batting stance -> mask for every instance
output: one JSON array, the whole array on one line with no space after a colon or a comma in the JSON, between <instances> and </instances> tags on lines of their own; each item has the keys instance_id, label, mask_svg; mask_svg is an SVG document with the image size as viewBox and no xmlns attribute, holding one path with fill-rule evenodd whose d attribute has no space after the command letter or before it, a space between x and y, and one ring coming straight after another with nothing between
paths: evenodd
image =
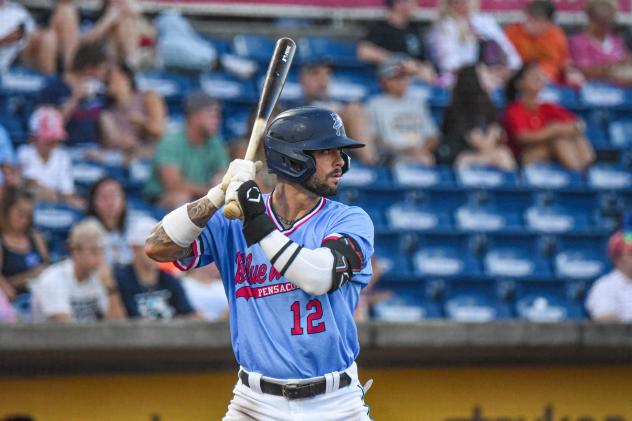
<instances>
[{"instance_id":1,"label":"batting stance","mask_svg":"<svg viewBox=\"0 0 632 421\"><path fill-rule=\"evenodd\" d=\"M364 403L364 389L359 382L355 360L360 350L353 315L361 289L370 281L374 234L372 221L363 210L326 199L336 193L341 176L349 169L350 160L344 149L365 146L346 136L340 117L335 113L316 107L302 107L285 111L272 121L264 135L265 154L269 168L278 175L278 183L271 195L262 194L254 180L257 165L249 161L236 160L231 163L225 178L226 192L219 186L213 187L205 197L172 211L156 227L146 242L146 254L159 261L174 261L184 271L214 262L219 266L229 303L232 347L240 367L238 378L225 420L368 420L369 409ZM243 220L228 220L217 210L230 200L236 200L241 207Z\"/></svg>"}]
</instances>

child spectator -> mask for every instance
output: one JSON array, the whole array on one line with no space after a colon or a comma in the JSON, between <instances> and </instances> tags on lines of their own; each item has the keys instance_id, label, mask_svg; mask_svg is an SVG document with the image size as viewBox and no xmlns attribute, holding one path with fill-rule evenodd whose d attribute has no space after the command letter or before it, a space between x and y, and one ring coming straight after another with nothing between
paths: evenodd
<instances>
[{"instance_id":1,"label":"child spectator","mask_svg":"<svg viewBox=\"0 0 632 421\"><path fill-rule=\"evenodd\" d=\"M595 155L591 145L584 136L584 124L580 121L569 111L556 104L547 102L540 102L539 96L546 83L547 79L537 63L529 62L522 67L512 78L508 83L506 96L509 103L505 112L504 123L509 139L509 145L522 165L526 165L534 162L555 161L572 170L583 171L593 162Z\"/></svg>"},{"instance_id":2,"label":"child spectator","mask_svg":"<svg viewBox=\"0 0 632 421\"><path fill-rule=\"evenodd\" d=\"M75 195L74 182L71 171L71 159L67 151L59 146L59 142L65 140L67 136L63 126L63 121L61 115L54 107L39 107L31 116L29 123L29 130L32 143L19 148L18 156L23 176L34 189L37 200L51 202L63 202L76 207L83 207L83 200Z\"/></svg>"},{"instance_id":3,"label":"child spectator","mask_svg":"<svg viewBox=\"0 0 632 421\"><path fill-rule=\"evenodd\" d=\"M408 58L403 62L408 71L425 81L432 84L437 76L433 66L427 60L425 52L422 28L413 20L418 1L414 0L386 0L387 16L384 21L377 21L370 26L368 32L358 45L357 54L360 60L378 66L382 64L393 54L403 54Z\"/></svg>"},{"instance_id":4,"label":"child spectator","mask_svg":"<svg viewBox=\"0 0 632 421\"><path fill-rule=\"evenodd\" d=\"M197 314L191 306L183 288L178 279L160 270L156 262L147 256L144 250L145 239L150 235L157 221L151 218L143 218L136 221L130 228L127 239L133 253L133 264L116 268L116 277L120 294L129 317L151 319L171 319L177 316L191 318L198 318Z\"/></svg>"},{"instance_id":5,"label":"child spectator","mask_svg":"<svg viewBox=\"0 0 632 421\"><path fill-rule=\"evenodd\" d=\"M228 319L228 303L222 281L218 270L216 264L211 264L206 266L195 269L187 273L187 275L183 280L183 285L188 298L195 309L201 314L204 319L209 321L224 320Z\"/></svg>"},{"instance_id":6,"label":"child spectator","mask_svg":"<svg viewBox=\"0 0 632 421\"><path fill-rule=\"evenodd\" d=\"M106 262L111 266L118 265L125 265L130 264L133 260L133 255L127 240L127 233L132 223L129 217L127 209L127 203L124 190L119 181L112 177L107 176L97 181L91 188L88 197L88 201L86 213L88 217L92 218L99 222L105 231L104 246L104 254Z\"/></svg>"},{"instance_id":7,"label":"child spectator","mask_svg":"<svg viewBox=\"0 0 632 421\"><path fill-rule=\"evenodd\" d=\"M70 257L47 268L41 275L33 290L33 300L34 314L53 321L69 321L84 322L105 319L122 319L125 315L120 299L118 290L110 268L105 262L104 258L103 247L105 232L99 223L93 220L85 220L74 226L71 230L68 241L70 252Z\"/></svg>"},{"instance_id":8,"label":"child spectator","mask_svg":"<svg viewBox=\"0 0 632 421\"><path fill-rule=\"evenodd\" d=\"M438 144L438 131L423 100L413 98L407 95L411 80L411 75L408 71L403 59L394 55L381 66L378 74L385 93L371 97L367 104L370 138L377 146L380 156L389 161L410 161L428 165L434 164L434 158L433 154Z\"/></svg>"},{"instance_id":9,"label":"child spectator","mask_svg":"<svg viewBox=\"0 0 632 421\"><path fill-rule=\"evenodd\" d=\"M3 201L0 216L0 287L11 300L18 294L28 293L32 283L48 265L48 252L46 244L41 234L33 228L33 197L24 190L10 189Z\"/></svg>"},{"instance_id":10,"label":"child spectator","mask_svg":"<svg viewBox=\"0 0 632 421\"><path fill-rule=\"evenodd\" d=\"M84 45L79 48L74 58L71 68L60 77L54 77L48 80L39 97L37 103L44 105L51 105L59 109L66 123L69 143L73 145L82 143L99 144L99 122L100 114L105 104L104 86L103 82L106 70L107 61L105 53L99 45Z\"/></svg>"},{"instance_id":11,"label":"child spectator","mask_svg":"<svg viewBox=\"0 0 632 421\"><path fill-rule=\"evenodd\" d=\"M503 170L513 170L516 166L516 162L509 148L504 144L505 134L499 122L497 110L489 95L485 81L487 68L483 63L476 66L468 66L461 69L457 74L457 79L453 88L451 104L446 108L442 125L442 140L437 152L439 158L442 162L453 164L458 168L471 165L493 166Z\"/></svg>"},{"instance_id":12,"label":"child spectator","mask_svg":"<svg viewBox=\"0 0 632 421\"><path fill-rule=\"evenodd\" d=\"M588 19L588 23L584 31L574 35L570 39L570 53L574 63L585 75L586 79L608 81L627 84L632 83L632 60L623 40L613 32L614 23L617 10L615 2L610 0L587 0L585 6L585 12Z\"/></svg>"},{"instance_id":13,"label":"child spectator","mask_svg":"<svg viewBox=\"0 0 632 421\"><path fill-rule=\"evenodd\" d=\"M596 321L611 321L632 322L632 233L621 230L614 233L610 238L608 245L609 254L614 268L611 272L597 279L587 295L586 306L591 318Z\"/></svg>"},{"instance_id":14,"label":"child spectator","mask_svg":"<svg viewBox=\"0 0 632 421\"><path fill-rule=\"evenodd\" d=\"M219 136L221 115L219 102L201 91L194 91L186 97L184 106L186 115L185 127L181 130L167 135L159 142L152 164L152 175L146 187L146 192L149 197L168 209L172 209L197 197L205 194L211 186L217 184L221 179L228 164L228 150L226 144Z\"/></svg>"},{"instance_id":15,"label":"child spectator","mask_svg":"<svg viewBox=\"0 0 632 421\"><path fill-rule=\"evenodd\" d=\"M107 82L107 88L109 104L102 112L100 121L102 145L106 148L124 151L127 161L136 158L152 158L155 148L155 143L162 137L165 127L166 115L166 108L163 99L152 91L142 92L137 89L133 71L125 65L118 65L110 68Z\"/></svg>"},{"instance_id":16,"label":"child spectator","mask_svg":"<svg viewBox=\"0 0 632 421\"><path fill-rule=\"evenodd\" d=\"M555 11L554 5L548 0L532 0L525 6L525 22L508 25L505 30L507 36L518 52L523 62L537 61L550 81L556 83L566 83L578 85L584 81L580 72L570 66L570 57L567 37L562 28L556 25L553 20Z\"/></svg>"},{"instance_id":17,"label":"child spectator","mask_svg":"<svg viewBox=\"0 0 632 421\"><path fill-rule=\"evenodd\" d=\"M431 57L439 69L441 75L445 77L445 83L451 83L455 72L463 66L474 64L482 57L484 62L494 66L500 80L506 80L512 70L519 68L521 64L520 57L500 26L492 16L481 14L473 11L472 0L443 0L441 4L440 19L434 24L428 37L428 43Z\"/></svg>"}]
</instances>

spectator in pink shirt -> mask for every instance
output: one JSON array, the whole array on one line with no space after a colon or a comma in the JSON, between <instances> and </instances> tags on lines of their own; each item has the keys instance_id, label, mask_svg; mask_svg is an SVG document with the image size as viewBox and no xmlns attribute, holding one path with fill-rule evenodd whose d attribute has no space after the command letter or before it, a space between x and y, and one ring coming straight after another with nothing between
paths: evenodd
<instances>
[{"instance_id":1,"label":"spectator in pink shirt","mask_svg":"<svg viewBox=\"0 0 632 421\"><path fill-rule=\"evenodd\" d=\"M585 7L588 23L584 31L572 36L569 41L571 57L576 67L582 71L586 79L628 84L632 84L632 60L623 40L613 32L613 28L617 9L616 3L612 0L588 0Z\"/></svg>"}]
</instances>

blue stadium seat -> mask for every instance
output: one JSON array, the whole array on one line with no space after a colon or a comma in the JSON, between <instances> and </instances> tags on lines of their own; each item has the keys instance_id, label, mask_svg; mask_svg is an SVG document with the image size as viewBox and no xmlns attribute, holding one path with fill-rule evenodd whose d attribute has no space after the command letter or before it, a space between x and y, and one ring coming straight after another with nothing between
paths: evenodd
<instances>
[{"instance_id":1,"label":"blue stadium seat","mask_svg":"<svg viewBox=\"0 0 632 421\"><path fill-rule=\"evenodd\" d=\"M566 108L577 108L578 104L578 100L577 91L573 88L556 85L547 85L540 94L540 100L559 104Z\"/></svg>"},{"instance_id":2,"label":"blue stadium seat","mask_svg":"<svg viewBox=\"0 0 632 421\"><path fill-rule=\"evenodd\" d=\"M231 43L225 39L214 37L207 36L199 33L197 34L202 38L208 43L213 46L216 51L218 56L223 55L221 54L229 53L231 49Z\"/></svg>"},{"instance_id":3,"label":"blue stadium seat","mask_svg":"<svg viewBox=\"0 0 632 421\"><path fill-rule=\"evenodd\" d=\"M625 90L616 86L605 83L595 82L589 82L584 84L580 90L580 96L581 104L588 107L614 107L624 105L626 102L626 94Z\"/></svg>"},{"instance_id":4,"label":"blue stadium seat","mask_svg":"<svg viewBox=\"0 0 632 421\"><path fill-rule=\"evenodd\" d=\"M275 44L274 40L266 36L251 34L241 34L235 36L233 40L233 50L237 55L254 60L260 63L269 63L272 54L274 50Z\"/></svg>"},{"instance_id":5,"label":"blue stadium seat","mask_svg":"<svg viewBox=\"0 0 632 421\"><path fill-rule=\"evenodd\" d=\"M469 279L453 279L451 280L446 280L443 299L444 311L447 318L462 322L485 322L497 319L505 319L511 317L511 310L508 304L499 298L497 282L490 279L481 279L477 280Z\"/></svg>"},{"instance_id":6,"label":"blue stadium seat","mask_svg":"<svg viewBox=\"0 0 632 421\"><path fill-rule=\"evenodd\" d=\"M585 134L595 149L599 151L603 150L606 151L613 148L609 139L609 134L607 129L609 118L609 111L605 109L598 109L590 108L587 110L582 110L578 112L579 117L583 120L586 126L585 130Z\"/></svg>"},{"instance_id":7,"label":"blue stadium seat","mask_svg":"<svg viewBox=\"0 0 632 421\"><path fill-rule=\"evenodd\" d=\"M0 114L0 124L7 132L14 146L17 146L27 141L28 136L24 122L19 117L9 114Z\"/></svg>"},{"instance_id":8,"label":"blue stadium seat","mask_svg":"<svg viewBox=\"0 0 632 421\"><path fill-rule=\"evenodd\" d=\"M416 290L397 289L390 298L380 302L373 306L372 313L373 318L377 320L392 322L407 322L438 318L442 316L439 305L428 300L424 297Z\"/></svg>"},{"instance_id":9,"label":"blue stadium seat","mask_svg":"<svg viewBox=\"0 0 632 421\"><path fill-rule=\"evenodd\" d=\"M136 74L136 82L140 90L150 90L155 92L164 98L170 110L177 111L181 111L182 102L182 98L191 90L196 87L197 81L193 79L180 75L158 70L150 70L152 71L141 72Z\"/></svg>"},{"instance_id":10,"label":"blue stadium seat","mask_svg":"<svg viewBox=\"0 0 632 421\"><path fill-rule=\"evenodd\" d=\"M71 170L75 185L75 186L81 195L87 194L87 193L92 185L101 178L107 175L116 178L124 187L126 184L126 170L124 166L120 165L108 165L88 159L80 159L78 160L73 160Z\"/></svg>"},{"instance_id":11,"label":"blue stadium seat","mask_svg":"<svg viewBox=\"0 0 632 421\"><path fill-rule=\"evenodd\" d=\"M82 215L81 211L63 204L51 203L43 203L41 202L36 204L34 208L33 219L34 224L38 229L52 233L65 235L75 223L81 219Z\"/></svg>"},{"instance_id":12,"label":"blue stadium seat","mask_svg":"<svg viewBox=\"0 0 632 421\"><path fill-rule=\"evenodd\" d=\"M356 43L346 41L342 41L327 37L305 37L298 40L297 45L298 47L299 63L310 62L319 59L323 59L331 63L336 66L349 67L365 67L364 63L358 60L356 52Z\"/></svg>"},{"instance_id":13,"label":"blue stadium seat","mask_svg":"<svg viewBox=\"0 0 632 421\"><path fill-rule=\"evenodd\" d=\"M467 193L467 203L480 206L491 206L506 212L521 215L524 210L533 203L533 192L516 189L506 189L489 190L483 189L481 190L472 190Z\"/></svg>"},{"instance_id":14,"label":"blue stadium seat","mask_svg":"<svg viewBox=\"0 0 632 421\"><path fill-rule=\"evenodd\" d=\"M247 80L245 81L225 73L219 72L210 72L200 75L199 82L201 89L211 96L223 101L237 101L253 103L257 101L258 95L252 82Z\"/></svg>"},{"instance_id":15,"label":"blue stadium seat","mask_svg":"<svg viewBox=\"0 0 632 421\"><path fill-rule=\"evenodd\" d=\"M29 69L17 67L14 67L5 73L0 74L0 92L5 95L16 94L35 96L39 93L46 83L46 77L42 74L36 71Z\"/></svg>"},{"instance_id":16,"label":"blue stadium seat","mask_svg":"<svg viewBox=\"0 0 632 421\"><path fill-rule=\"evenodd\" d=\"M392 186L390 175L388 169L384 167L374 166L368 166L355 161L354 161L351 166L349 171L343 176L340 182L340 187L357 187L380 186Z\"/></svg>"},{"instance_id":17,"label":"blue stadium seat","mask_svg":"<svg viewBox=\"0 0 632 421\"><path fill-rule=\"evenodd\" d=\"M378 233L375 236L375 255L383 271L383 277L385 282L391 282L409 278L412 276L412 270L410 262L410 237L405 235Z\"/></svg>"},{"instance_id":18,"label":"blue stadium seat","mask_svg":"<svg viewBox=\"0 0 632 421\"><path fill-rule=\"evenodd\" d=\"M124 187L128 196L140 196L144 188L146 182L148 181L152 174L151 160L132 160L127 167L127 176L125 179Z\"/></svg>"},{"instance_id":19,"label":"blue stadium seat","mask_svg":"<svg viewBox=\"0 0 632 421\"><path fill-rule=\"evenodd\" d=\"M456 226L463 231L476 232L509 231L514 231L522 229L521 217L518 214L493 205L487 205L483 206L469 203L457 209L454 216Z\"/></svg>"},{"instance_id":20,"label":"blue stadium seat","mask_svg":"<svg viewBox=\"0 0 632 421\"><path fill-rule=\"evenodd\" d=\"M396 185L410 187L422 187L449 186L453 184L453 179L452 172L449 167L440 165L431 167L412 163L399 163L393 166L393 177Z\"/></svg>"},{"instance_id":21,"label":"blue stadium seat","mask_svg":"<svg viewBox=\"0 0 632 421\"><path fill-rule=\"evenodd\" d=\"M303 97L303 90L298 77L298 73L290 71L288 75L284 86L280 96L280 101L292 103L296 101L300 102ZM257 87L261 90L265 79L265 75L261 75L257 83ZM285 109L286 107L282 107Z\"/></svg>"},{"instance_id":22,"label":"blue stadium seat","mask_svg":"<svg viewBox=\"0 0 632 421\"><path fill-rule=\"evenodd\" d=\"M471 249L466 237L459 235L420 235L417 250L413 256L413 267L416 274L425 277L446 277L469 276L477 276L481 274L480 263Z\"/></svg>"},{"instance_id":23,"label":"blue stadium seat","mask_svg":"<svg viewBox=\"0 0 632 421\"><path fill-rule=\"evenodd\" d=\"M513 187L517 185L517 174L513 172L500 170L496 168L485 166L468 166L460 169L456 171L456 179L462 186L467 187L491 188L500 187Z\"/></svg>"},{"instance_id":24,"label":"blue stadium seat","mask_svg":"<svg viewBox=\"0 0 632 421\"><path fill-rule=\"evenodd\" d=\"M226 141L231 142L236 139L245 137L249 134L251 129L248 125L251 111L254 106L249 104L231 103L225 103L222 112L223 116L222 123L222 136Z\"/></svg>"},{"instance_id":25,"label":"blue stadium seat","mask_svg":"<svg viewBox=\"0 0 632 421\"><path fill-rule=\"evenodd\" d=\"M594 165L588 170L587 179L588 185L594 189L613 190L620 190L632 188L632 171L615 165L598 163Z\"/></svg>"},{"instance_id":26,"label":"blue stadium seat","mask_svg":"<svg viewBox=\"0 0 632 421\"><path fill-rule=\"evenodd\" d=\"M388 227L393 230L410 230L414 231L421 230L440 230L445 231L451 229L451 223L449 214L445 213L442 208L433 206L432 204L426 204L416 205L413 203L402 202L398 203L394 203L388 206L385 211L386 221Z\"/></svg>"},{"instance_id":27,"label":"blue stadium seat","mask_svg":"<svg viewBox=\"0 0 632 421\"><path fill-rule=\"evenodd\" d=\"M556 251L553 261L555 272L558 277L570 279L594 279L606 272L610 267L607 256L607 237L604 235L579 235L572 233L557 236L555 249Z\"/></svg>"},{"instance_id":28,"label":"blue stadium seat","mask_svg":"<svg viewBox=\"0 0 632 421\"><path fill-rule=\"evenodd\" d=\"M375 81L367 77L361 76L355 73L338 71L332 76L329 87L329 93L332 99L348 102L351 101L364 101L370 96L378 92L378 87Z\"/></svg>"},{"instance_id":29,"label":"blue stadium seat","mask_svg":"<svg viewBox=\"0 0 632 421\"><path fill-rule=\"evenodd\" d=\"M590 228L589 215L579 209L573 209L558 205L554 205L544 206L535 204L524 211L524 215L525 223L528 228L536 232L555 233L586 230Z\"/></svg>"},{"instance_id":30,"label":"blue stadium seat","mask_svg":"<svg viewBox=\"0 0 632 421\"><path fill-rule=\"evenodd\" d=\"M582 174L567 170L557 164L549 163L535 163L524 167L522 173L525 184L531 187L545 189L560 189L574 187L583 187L583 181Z\"/></svg>"},{"instance_id":31,"label":"blue stadium seat","mask_svg":"<svg viewBox=\"0 0 632 421\"><path fill-rule=\"evenodd\" d=\"M610 122L609 129L610 143L614 148L621 149L632 149L632 117L620 117Z\"/></svg>"},{"instance_id":32,"label":"blue stadium seat","mask_svg":"<svg viewBox=\"0 0 632 421\"><path fill-rule=\"evenodd\" d=\"M515 279L532 277L537 278L549 277L551 273L550 264L545 254L544 246L538 237L526 234L519 235L515 234L487 234L484 257L483 262L485 274L492 277L507 278Z\"/></svg>"},{"instance_id":33,"label":"blue stadium seat","mask_svg":"<svg viewBox=\"0 0 632 421\"><path fill-rule=\"evenodd\" d=\"M518 283L515 293L516 298L515 303L515 308L516 314L519 319L535 322L556 322L580 319L584 318L585 314L581 300L571 296L571 292L566 283L559 281L536 281L526 280Z\"/></svg>"}]
</instances>

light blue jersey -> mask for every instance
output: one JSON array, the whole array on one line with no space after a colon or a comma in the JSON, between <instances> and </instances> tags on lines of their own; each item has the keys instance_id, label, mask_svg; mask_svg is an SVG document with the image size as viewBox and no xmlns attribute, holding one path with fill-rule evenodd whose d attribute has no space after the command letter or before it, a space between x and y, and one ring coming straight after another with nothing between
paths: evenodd
<instances>
[{"instance_id":1,"label":"light blue jersey","mask_svg":"<svg viewBox=\"0 0 632 421\"><path fill-rule=\"evenodd\" d=\"M279 274L258 244L248 247L242 232L242 223L238 220L231 221L225 218L221 209L217 211L193 246L195 256L176 263L185 270L215 262L219 268L229 303L232 347L237 361L244 369L278 379L300 379L321 376L330 372L344 370L353 363L359 352L357 330L353 317L361 289L369 282L372 272L370 261L373 251L374 231L372 221L362 209L322 198L314 209L287 229L283 229L270 207L270 195L264 195L266 211L279 230L295 242L311 250L322 246L323 240L345 235L352 237L360 246L364 259L362 270L335 292L311 297Z\"/></svg>"}]
</instances>

